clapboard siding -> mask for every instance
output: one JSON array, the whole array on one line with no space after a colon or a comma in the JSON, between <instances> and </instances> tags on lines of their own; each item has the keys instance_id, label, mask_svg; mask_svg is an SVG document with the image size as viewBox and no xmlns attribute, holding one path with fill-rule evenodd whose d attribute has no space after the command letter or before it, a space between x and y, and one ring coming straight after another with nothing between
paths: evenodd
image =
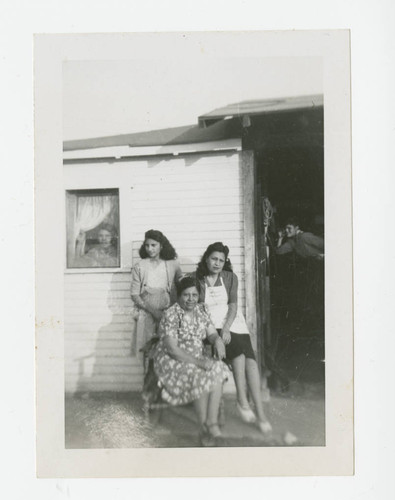
<instances>
[{"instance_id":1,"label":"clapboard siding","mask_svg":"<svg viewBox=\"0 0 395 500\"><path fill-rule=\"evenodd\" d=\"M138 251L141 245L145 231L152 228L161 230L169 239L177 250L181 267L184 272L194 271L207 245L215 241L222 241L230 247L230 256L234 270L239 276L239 298L241 305L245 309L243 199L241 181L241 164L238 153L196 155L185 158L180 156L173 159L135 160L111 163L84 163L65 166L65 189L119 188L120 207L121 268L114 272L104 271L65 270L65 374L67 391L123 391L140 390L142 386L143 372L141 355L137 351L138 340L135 335L135 321L132 315L132 304L130 296L130 269L139 259Z\"/></svg>"},{"instance_id":2,"label":"clapboard siding","mask_svg":"<svg viewBox=\"0 0 395 500\"><path fill-rule=\"evenodd\" d=\"M207 206L203 205L189 206L188 213L195 218L206 214L219 216L230 215L235 217L242 216L242 212L240 211L240 207L233 204L234 200L231 200L231 204L225 205L211 205ZM166 212L167 216L178 216L180 215L178 206L166 206ZM163 216L163 207L150 207L150 211L152 216L158 217ZM146 209L134 209L134 216L141 216L145 215Z\"/></svg>"},{"instance_id":3,"label":"clapboard siding","mask_svg":"<svg viewBox=\"0 0 395 500\"><path fill-rule=\"evenodd\" d=\"M167 201L163 200L154 199L150 200L146 199L140 200L140 206L145 209L145 213L152 208L161 208L163 214L163 210L164 204L170 208L178 208L179 211L182 207L183 208L181 203L180 205L180 201L184 201L188 208L199 208L204 201L204 203L208 203L212 206L222 207L223 205L228 204L234 202L234 196L223 196L215 198L211 197L205 197L203 202L201 197L191 198L187 196L182 196L179 200L176 194L175 196Z\"/></svg>"},{"instance_id":4,"label":"clapboard siding","mask_svg":"<svg viewBox=\"0 0 395 500\"><path fill-rule=\"evenodd\" d=\"M70 376L68 378L70 387L76 387L75 391L82 392L141 392L141 384L138 377L128 376L123 378L117 377L116 379L106 376L105 379L99 380L93 380L78 378L76 379Z\"/></svg>"},{"instance_id":5,"label":"clapboard siding","mask_svg":"<svg viewBox=\"0 0 395 500\"><path fill-rule=\"evenodd\" d=\"M70 392L78 391L137 390L142 387L143 369L141 360L136 352L135 323L131 313L130 282L130 273L96 273L90 274L81 272L77 274L65 274L65 368L66 390Z\"/></svg>"}]
</instances>

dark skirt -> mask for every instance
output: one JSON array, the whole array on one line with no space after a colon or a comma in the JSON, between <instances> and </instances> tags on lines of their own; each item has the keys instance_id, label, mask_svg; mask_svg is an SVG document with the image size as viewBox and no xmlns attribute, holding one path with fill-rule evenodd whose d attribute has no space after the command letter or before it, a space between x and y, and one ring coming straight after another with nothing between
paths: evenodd
<instances>
[{"instance_id":1,"label":"dark skirt","mask_svg":"<svg viewBox=\"0 0 395 500\"><path fill-rule=\"evenodd\" d=\"M249 334L238 334L230 332L231 336L231 340L229 344L225 345L226 351L226 355L225 362L230 363L234 359L243 353L247 359L248 358L255 360L255 355L252 346L250 336ZM217 331L220 333L220 330Z\"/></svg>"}]
</instances>

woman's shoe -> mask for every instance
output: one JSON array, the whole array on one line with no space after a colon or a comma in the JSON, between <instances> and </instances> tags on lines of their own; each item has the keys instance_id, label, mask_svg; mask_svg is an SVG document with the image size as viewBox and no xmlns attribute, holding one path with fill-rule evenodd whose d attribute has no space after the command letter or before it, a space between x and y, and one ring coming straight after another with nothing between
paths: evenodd
<instances>
[{"instance_id":1,"label":"woman's shoe","mask_svg":"<svg viewBox=\"0 0 395 500\"><path fill-rule=\"evenodd\" d=\"M256 417L254 413L249 406L245 407L241 406L238 402L236 406L239 414L242 420L247 423L255 423L256 421Z\"/></svg>"},{"instance_id":2,"label":"woman's shoe","mask_svg":"<svg viewBox=\"0 0 395 500\"><path fill-rule=\"evenodd\" d=\"M260 421L258 422L258 426L261 432L265 434L269 433L272 431L272 427L269 421L265 420L267 421Z\"/></svg>"},{"instance_id":3,"label":"woman's shoe","mask_svg":"<svg viewBox=\"0 0 395 500\"><path fill-rule=\"evenodd\" d=\"M208 431L209 435L213 442L212 446L224 446L225 441L224 440L218 423L214 423L209 425L206 424Z\"/></svg>"},{"instance_id":4,"label":"woman's shoe","mask_svg":"<svg viewBox=\"0 0 395 500\"><path fill-rule=\"evenodd\" d=\"M202 426L199 433L199 442L200 446L205 447L215 446L215 442L214 438L210 434L206 425L202 425Z\"/></svg>"},{"instance_id":5,"label":"woman's shoe","mask_svg":"<svg viewBox=\"0 0 395 500\"><path fill-rule=\"evenodd\" d=\"M211 437L215 438L222 437L222 434L218 423L214 423L209 425L206 424L209 433Z\"/></svg>"}]
</instances>

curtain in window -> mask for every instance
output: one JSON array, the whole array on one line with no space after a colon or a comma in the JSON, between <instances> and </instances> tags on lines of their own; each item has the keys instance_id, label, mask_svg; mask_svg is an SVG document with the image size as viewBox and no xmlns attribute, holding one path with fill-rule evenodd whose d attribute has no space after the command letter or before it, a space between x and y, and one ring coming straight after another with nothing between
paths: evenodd
<instances>
[{"instance_id":1,"label":"curtain in window","mask_svg":"<svg viewBox=\"0 0 395 500\"><path fill-rule=\"evenodd\" d=\"M84 233L96 227L105 220L112 210L113 204L116 197L108 195L78 196L70 193L67 198L68 240L68 259L70 263L75 259L76 243L78 235L82 232ZM85 242L81 250L83 254Z\"/></svg>"}]
</instances>

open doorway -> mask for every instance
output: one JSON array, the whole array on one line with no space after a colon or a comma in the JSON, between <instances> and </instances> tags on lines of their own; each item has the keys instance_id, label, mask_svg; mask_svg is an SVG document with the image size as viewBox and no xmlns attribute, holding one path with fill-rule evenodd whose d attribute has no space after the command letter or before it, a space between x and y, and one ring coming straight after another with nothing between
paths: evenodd
<instances>
[{"instance_id":1,"label":"open doorway","mask_svg":"<svg viewBox=\"0 0 395 500\"><path fill-rule=\"evenodd\" d=\"M256 198L256 226L259 308L261 338L258 346L262 365L269 376L268 382L271 389L283 392L314 385L324 391L325 363L324 300L324 260L299 255L295 250L281 256L276 253L278 234L292 217L301 230L324 238L324 154L323 131L323 107L313 109L284 112L260 117L247 132L246 141L255 153L257 187Z\"/></svg>"}]
</instances>

